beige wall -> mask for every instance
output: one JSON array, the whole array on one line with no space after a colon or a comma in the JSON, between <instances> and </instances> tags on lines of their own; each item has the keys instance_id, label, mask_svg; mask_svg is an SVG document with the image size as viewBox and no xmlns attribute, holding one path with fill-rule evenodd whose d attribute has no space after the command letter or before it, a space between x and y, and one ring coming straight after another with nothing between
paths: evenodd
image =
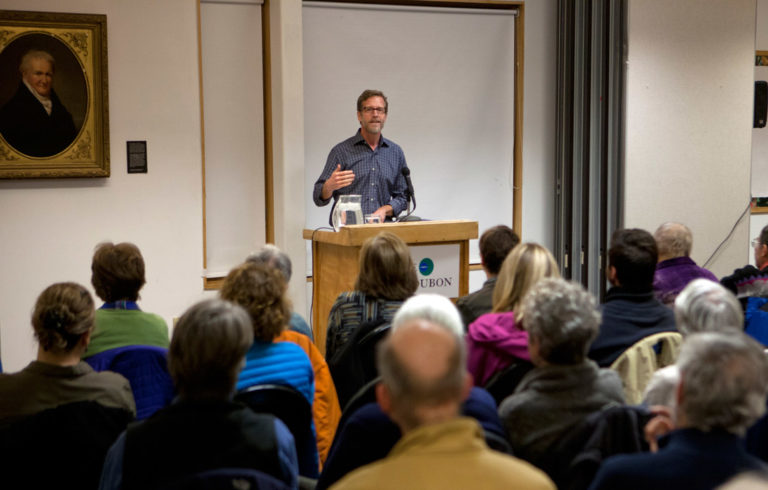
<instances>
[{"instance_id":1,"label":"beige wall","mask_svg":"<svg viewBox=\"0 0 768 490\"><path fill-rule=\"evenodd\" d=\"M694 232L694 261L703 262L727 235L748 204L750 197L750 160L755 30L755 0L630 0L627 79L626 172L625 226L653 230L662 222L671 220L685 222ZM747 262L748 219L744 219L710 266L715 275L724 275Z\"/></svg>"},{"instance_id":2,"label":"beige wall","mask_svg":"<svg viewBox=\"0 0 768 490\"><path fill-rule=\"evenodd\" d=\"M160 314L169 322L202 296L202 240L201 170L196 5L192 0L112 0L104 1L4 0L3 9L105 13L108 18L110 136L112 177L105 179L0 181L0 269L4 275L0 285L0 329L3 367L7 370L21 369L37 352L28 317L38 294L50 283L71 280L90 286L90 261L94 246L104 240L136 242L145 256L148 283L142 292L141 308ZM126 140L147 140L148 149L148 174L126 174Z\"/></svg>"}]
</instances>

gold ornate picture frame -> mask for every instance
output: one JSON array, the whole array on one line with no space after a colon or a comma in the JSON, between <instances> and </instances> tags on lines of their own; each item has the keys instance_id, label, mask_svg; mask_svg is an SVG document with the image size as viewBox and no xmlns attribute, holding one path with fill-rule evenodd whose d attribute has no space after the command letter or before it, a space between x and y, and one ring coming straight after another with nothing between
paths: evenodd
<instances>
[{"instance_id":1,"label":"gold ornate picture frame","mask_svg":"<svg viewBox=\"0 0 768 490\"><path fill-rule=\"evenodd\" d=\"M110 176L107 56L107 27L105 15L11 11L0 10L0 179L95 177Z\"/></svg>"}]
</instances>

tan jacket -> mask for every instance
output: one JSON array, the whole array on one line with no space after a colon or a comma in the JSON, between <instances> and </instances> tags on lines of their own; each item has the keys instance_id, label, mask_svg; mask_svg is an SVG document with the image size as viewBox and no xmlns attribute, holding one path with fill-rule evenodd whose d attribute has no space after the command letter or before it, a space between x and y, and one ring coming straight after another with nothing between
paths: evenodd
<instances>
[{"instance_id":1,"label":"tan jacket","mask_svg":"<svg viewBox=\"0 0 768 490\"><path fill-rule=\"evenodd\" d=\"M543 490L555 490L554 484L542 471L519 459L489 449L484 441L482 429L474 419L461 417L448 422L420 427L404 435L386 458L353 471L331 488L335 490L362 489L392 490L399 489L467 489L474 488L508 490L520 489Z\"/></svg>"},{"instance_id":2,"label":"tan jacket","mask_svg":"<svg viewBox=\"0 0 768 490\"><path fill-rule=\"evenodd\" d=\"M328 455L341 415L341 411L335 387L327 364L321 353L307 336L297 332L285 330L274 340L292 342L298 345L307 353L313 368L315 379L315 393L313 403L313 417L317 435L317 443L321 469Z\"/></svg>"},{"instance_id":3,"label":"tan jacket","mask_svg":"<svg viewBox=\"0 0 768 490\"><path fill-rule=\"evenodd\" d=\"M637 404L641 403L645 389L655 372L659 369L675 363L678 354L682 343L682 337L680 333L674 332L661 332L642 339L629 348L609 367L616 371L622 379L627 404ZM657 343L660 347L657 353Z\"/></svg>"}]
</instances>

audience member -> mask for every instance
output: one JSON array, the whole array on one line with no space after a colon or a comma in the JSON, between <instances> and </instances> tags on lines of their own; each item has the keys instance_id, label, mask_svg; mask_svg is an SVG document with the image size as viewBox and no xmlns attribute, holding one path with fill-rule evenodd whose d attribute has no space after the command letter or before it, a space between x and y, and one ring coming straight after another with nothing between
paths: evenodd
<instances>
[{"instance_id":1,"label":"audience member","mask_svg":"<svg viewBox=\"0 0 768 490\"><path fill-rule=\"evenodd\" d=\"M750 264L736 270L730 275L722 278L720 282L740 298L755 296L764 296L768 295L768 277L765 275L768 270L768 224L761 231L758 237L752 239L751 243L754 254L755 266Z\"/></svg>"},{"instance_id":2,"label":"audience member","mask_svg":"<svg viewBox=\"0 0 768 490\"><path fill-rule=\"evenodd\" d=\"M90 293L81 285L67 282L54 284L45 289L38 298L32 316L32 326L38 343L37 360L32 362L19 373L0 373L0 421L6 424L23 417L65 404L82 401L95 401L104 406L122 409L135 416L135 406L130 386L125 378L115 373L107 372L96 372L80 359L89 344L94 324L94 304Z\"/></svg>"},{"instance_id":3,"label":"audience member","mask_svg":"<svg viewBox=\"0 0 768 490\"><path fill-rule=\"evenodd\" d=\"M759 236L751 241L754 251L754 257L756 266L760 271L764 271L768 266L768 224L761 231Z\"/></svg>"},{"instance_id":4,"label":"audience member","mask_svg":"<svg viewBox=\"0 0 768 490\"><path fill-rule=\"evenodd\" d=\"M266 244L261 249L247 257L246 262L261 263L271 266L279 270L283 275L287 285L292 277L292 263L289 256L273 244ZM312 330L303 317L293 310L289 322L289 329L293 331L301 333L313 340L313 335Z\"/></svg>"},{"instance_id":5,"label":"audience member","mask_svg":"<svg viewBox=\"0 0 768 490\"><path fill-rule=\"evenodd\" d=\"M246 363L239 375L236 387L238 391L254 385L263 384L276 384L290 386L301 392L312 406L315 434L322 432L325 436L325 440L332 440L335 429L323 425L329 418L322 410L328 408L324 403L312 404L315 397L315 386L314 369L308 356L304 350L293 342L281 341L276 340L286 328L290 317L291 305L285 295L286 287L282 273L264 264L245 263L230 271L225 279L220 292L220 297L239 305L249 312L254 334L254 342L246 354ZM317 472L318 457L314 457L314 468L308 472L306 468L307 459L302 459L304 476L315 477ZM328 386L322 388L328 393Z\"/></svg>"},{"instance_id":6,"label":"audience member","mask_svg":"<svg viewBox=\"0 0 768 490\"><path fill-rule=\"evenodd\" d=\"M462 316L465 329L481 315L491 312L493 304L492 299L494 289L501 266L508 253L521 241L518 236L510 227L503 225L499 225L488 229L481 236L479 240L479 247L482 266L487 278L480 290L458 299L456 304Z\"/></svg>"},{"instance_id":7,"label":"audience member","mask_svg":"<svg viewBox=\"0 0 768 490\"><path fill-rule=\"evenodd\" d=\"M607 276L612 286L606 294L605 302L602 306L602 321L598 336L592 344L588 355L602 367L608 367L628 348L643 338L660 332L675 331L674 315L671 309L666 307L653 297L652 285L658 256L655 240L647 231L639 229L619 229L613 233L609 250Z\"/></svg>"},{"instance_id":8,"label":"audience member","mask_svg":"<svg viewBox=\"0 0 768 490\"><path fill-rule=\"evenodd\" d=\"M100 489L105 490L159 488L186 488L181 484L185 479L206 471L224 468L254 469L272 476L293 487L297 485L297 459L292 435L281 421L270 415L258 414L231 400L238 374L244 363L244 356L253 342L253 330L247 313L239 306L217 299L210 299L193 306L185 312L174 329L169 352L169 367L179 394L175 402L141 423L132 426L120 436L108 453L102 475Z\"/></svg>"},{"instance_id":9,"label":"audience member","mask_svg":"<svg viewBox=\"0 0 768 490\"><path fill-rule=\"evenodd\" d=\"M547 277L559 277L559 271L555 260L547 249L535 243L525 243L517 246L508 254L501 267L493 294L493 312L482 315L469 326L466 339L468 347L468 368L473 377L476 386L484 386L493 375L517 361L529 361L530 357L527 349L528 335L523 326L524 320L520 305L525 294L540 280Z\"/></svg>"},{"instance_id":10,"label":"audience member","mask_svg":"<svg viewBox=\"0 0 768 490\"><path fill-rule=\"evenodd\" d=\"M768 467L745 451L741 437L752 423L765 412L765 402L768 391L768 361L761 347L744 334L707 332L689 336L683 345L678 361L681 377L676 396L677 409L674 421L674 430L658 445L662 448L652 453L613 456L604 462L590 488L595 489L651 489L664 488L711 489L744 471L767 471Z\"/></svg>"},{"instance_id":11,"label":"audience member","mask_svg":"<svg viewBox=\"0 0 768 490\"><path fill-rule=\"evenodd\" d=\"M389 323L403 301L414 294L418 286L416 271L407 245L397 236L388 232L383 232L365 241L360 252L360 271L353 291L341 293L332 307L328 318L325 357L330 361L351 338L354 332L360 327L371 322Z\"/></svg>"},{"instance_id":12,"label":"audience member","mask_svg":"<svg viewBox=\"0 0 768 490\"><path fill-rule=\"evenodd\" d=\"M400 429L384 412L376 402L365 405L356 410L339 429L326 465L318 481L317 489L321 490L328 487L353 470L365 465L384 458L402 436ZM433 294L421 294L406 300L394 318L392 329L397 329L406 322L426 318L434 324L459 336L464 329L457 310L447 298ZM480 423L490 444L500 441L505 441L506 437L496 410L495 400L482 388L473 387L468 397L462 404L461 413L465 416L474 418Z\"/></svg>"},{"instance_id":13,"label":"audience member","mask_svg":"<svg viewBox=\"0 0 768 490\"><path fill-rule=\"evenodd\" d=\"M286 341L295 343L302 348L307 355L313 367L315 382L315 393L313 403L313 412L315 419L317 442L321 467L326 459L336 431L341 415L341 409L330 370L323 356L309 337L296 330L284 329L274 338L274 342ZM287 256L272 245L267 245L259 253L248 258L246 263L264 264L281 272L286 281L290 278L290 261ZM254 298L256 302L240 303L251 315L254 321L258 321L261 304L260 298ZM254 277L242 276L243 287L248 287L248 280L255 281ZM294 311L291 315L291 321L297 318L304 322ZM254 259L258 255L258 260Z\"/></svg>"},{"instance_id":14,"label":"audience member","mask_svg":"<svg viewBox=\"0 0 768 490\"><path fill-rule=\"evenodd\" d=\"M653 289L657 299L666 305L671 306L677 296L689 282L697 278L702 278L717 282L717 277L708 270L697 265L690 257L693 240L691 230L683 224L671 222L667 222L658 227L654 234L658 252L658 262L654 276Z\"/></svg>"},{"instance_id":15,"label":"audience member","mask_svg":"<svg viewBox=\"0 0 768 490\"><path fill-rule=\"evenodd\" d=\"M677 297L674 304L674 313L677 327L680 333L685 337L691 334L702 332L721 332L725 333L741 331L744 317L739 303L733 294L718 283L705 279L695 279L688 284ZM647 405L662 405L673 411L674 407L675 389L679 381L679 369L676 364L657 370L646 388L643 400Z\"/></svg>"},{"instance_id":16,"label":"audience member","mask_svg":"<svg viewBox=\"0 0 768 490\"><path fill-rule=\"evenodd\" d=\"M463 488L503 488L554 489L552 482L540 471L527 463L489 449L483 439L482 429L474 419L459 416L460 405L467 397L472 385L466 366L465 346L458 332L452 332L430 317L402 318L388 338L380 344L377 360L382 379L376 390L377 399L382 409L400 428L403 435L386 458L352 472L333 487L338 489ZM459 319L456 311L448 311Z\"/></svg>"},{"instance_id":17,"label":"audience member","mask_svg":"<svg viewBox=\"0 0 768 490\"><path fill-rule=\"evenodd\" d=\"M140 251L134 244L125 242L116 244L106 242L98 245L94 253L91 266L92 274L91 281L96 293L105 302L96 312L95 328L90 344L84 358L115 348L133 345L145 345L167 348L169 344L168 328L164 319L157 315L141 311L136 302L139 298L139 292L145 283L145 264Z\"/></svg>"},{"instance_id":18,"label":"audience member","mask_svg":"<svg viewBox=\"0 0 768 490\"><path fill-rule=\"evenodd\" d=\"M518 386L514 394L505 399L498 410L512 447L513 454L541 467L541 459L562 435L589 415L608 406L624 404L624 395L621 380L616 372L600 368L586 356L589 346L599 330L600 318L592 296L579 285L558 278L542 279L524 298L521 310L525 317L525 327L528 334L528 348L535 368L527 373Z\"/></svg>"}]
</instances>

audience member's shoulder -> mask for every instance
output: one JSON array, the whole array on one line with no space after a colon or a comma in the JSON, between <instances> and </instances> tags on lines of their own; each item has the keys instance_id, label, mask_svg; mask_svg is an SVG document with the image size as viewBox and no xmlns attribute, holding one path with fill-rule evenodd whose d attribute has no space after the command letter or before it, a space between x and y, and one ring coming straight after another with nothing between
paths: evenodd
<instances>
[{"instance_id":1,"label":"audience member's shoulder","mask_svg":"<svg viewBox=\"0 0 768 490\"><path fill-rule=\"evenodd\" d=\"M148 312L144 312L146 317L147 318L153 323L159 326L164 326L167 330L167 323L163 317L157 314Z\"/></svg>"},{"instance_id":2,"label":"audience member's shoulder","mask_svg":"<svg viewBox=\"0 0 768 490\"><path fill-rule=\"evenodd\" d=\"M489 472L495 468L509 479L509 485L514 485L514 488L523 488L533 490L553 490L556 488L549 476L540 469L528 462L518 458L488 449Z\"/></svg>"},{"instance_id":3,"label":"audience member's shoulder","mask_svg":"<svg viewBox=\"0 0 768 490\"><path fill-rule=\"evenodd\" d=\"M125 409L130 411L135 414L136 410L133 394L129 381L123 375L109 371L102 371L100 372L92 371L85 375L88 383L93 387L102 390L96 401L105 406Z\"/></svg>"},{"instance_id":4,"label":"audience member's shoulder","mask_svg":"<svg viewBox=\"0 0 768 490\"><path fill-rule=\"evenodd\" d=\"M606 397L614 400L618 403L625 403L625 394L622 380L619 373L609 368L599 368L596 383L596 389Z\"/></svg>"},{"instance_id":5,"label":"audience member's shoulder","mask_svg":"<svg viewBox=\"0 0 768 490\"><path fill-rule=\"evenodd\" d=\"M336 305L341 305L349 303L357 303L365 301L366 296L363 292L359 291L346 291L339 294L336 300Z\"/></svg>"}]
</instances>

